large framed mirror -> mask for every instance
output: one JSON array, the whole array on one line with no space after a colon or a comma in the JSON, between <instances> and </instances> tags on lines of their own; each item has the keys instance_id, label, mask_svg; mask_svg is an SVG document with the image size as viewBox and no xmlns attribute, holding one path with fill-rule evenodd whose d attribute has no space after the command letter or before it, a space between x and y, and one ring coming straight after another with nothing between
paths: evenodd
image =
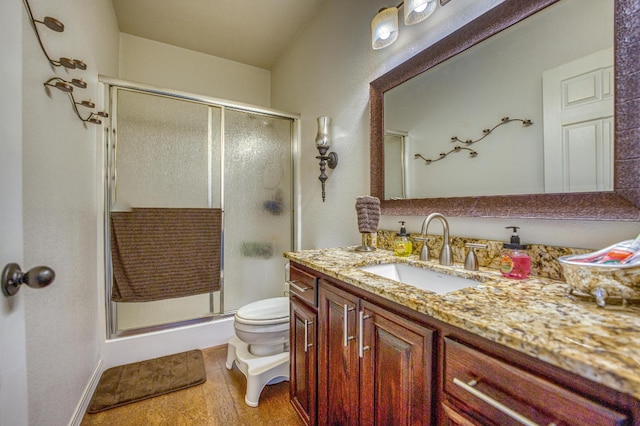
<instances>
[{"instance_id":1,"label":"large framed mirror","mask_svg":"<svg viewBox=\"0 0 640 426\"><path fill-rule=\"evenodd\" d=\"M397 92L420 92L417 87L405 88L423 76L456 75L443 67L456 62L463 68L473 62L462 57L495 40L503 39L521 23L537 20L550 12L557 16L572 0L535 0L529 1L507 0L486 13L372 82L370 86L371 142L371 194L381 199L382 214L391 215L423 215L435 211L452 216L640 221L640 60L640 22L636 17L640 12L638 0L616 0L613 15L613 84L615 91L613 106L614 112L609 176L609 184L575 192L560 192L547 182L548 190L520 193L507 190L505 194L491 190L460 195L455 189L433 194L411 190L411 186L441 186L438 177L457 172L468 180L478 180L458 152L451 156L458 158L438 162L439 169L427 165L422 168L436 174L429 178L421 178L407 186L407 198L395 199L389 184L385 194L385 168L389 174L390 164L385 163L385 137L394 132L408 130L401 128L385 128L385 120L398 114L389 110L385 113L386 104L391 104ZM543 144L541 127L543 122L541 114L511 106L509 110L500 113L534 115L534 129L516 129L517 125L504 126L503 136L515 131L518 139L526 134L535 143ZM478 157L468 161L495 159L496 154L490 154L490 143L483 142ZM439 105L443 95L434 90L423 90L429 104ZM409 149L404 160L413 162L415 153ZM534 154L526 153L523 162L531 162ZM464 130L482 134L483 127ZM449 112L463 109L448 105ZM484 119L484 126L490 127L494 124ZM505 179L517 180L519 176L505 176ZM485 170L495 169L495 165L485 165ZM513 152L509 158L501 160L507 162L512 161ZM525 182L522 187L527 189L530 182ZM493 75L488 80L501 78ZM397 176L408 174L403 170ZM461 115L472 116L468 111ZM542 61L533 59L536 64Z\"/></svg>"}]
</instances>

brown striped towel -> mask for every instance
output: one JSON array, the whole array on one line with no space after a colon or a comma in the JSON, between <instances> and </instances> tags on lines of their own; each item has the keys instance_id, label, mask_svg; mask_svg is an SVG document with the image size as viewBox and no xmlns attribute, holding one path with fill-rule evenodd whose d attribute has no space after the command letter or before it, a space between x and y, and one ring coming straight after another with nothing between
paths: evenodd
<instances>
[{"instance_id":1,"label":"brown striped towel","mask_svg":"<svg viewBox=\"0 0 640 426\"><path fill-rule=\"evenodd\" d=\"M116 302L143 302L188 296L220 290L221 250L221 209L173 208L135 208L129 212L111 212L111 245L113 272L112 300Z\"/></svg>"}]
</instances>

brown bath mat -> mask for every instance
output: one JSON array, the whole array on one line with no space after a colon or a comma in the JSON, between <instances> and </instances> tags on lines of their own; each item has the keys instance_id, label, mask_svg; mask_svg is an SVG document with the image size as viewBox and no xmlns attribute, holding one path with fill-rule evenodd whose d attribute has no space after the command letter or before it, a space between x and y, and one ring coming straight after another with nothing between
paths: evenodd
<instances>
[{"instance_id":1,"label":"brown bath mat","mask_svg":"<svg viewBox=\"0 0 640 426\"><path fill-rule=\"evenodd\" d=\"M197 385L206 381L206 375L201 350L190 351L111 368L103 372L87 410L91 414L182 389Z\"/></svg>"}]
</instances>

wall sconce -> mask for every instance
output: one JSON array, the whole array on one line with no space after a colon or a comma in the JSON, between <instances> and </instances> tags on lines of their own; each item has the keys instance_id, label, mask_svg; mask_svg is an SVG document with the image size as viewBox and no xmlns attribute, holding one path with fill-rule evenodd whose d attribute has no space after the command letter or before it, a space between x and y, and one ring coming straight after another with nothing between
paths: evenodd
<instances>
[{"instance_id":1,"label":"wall sconce","mask_svg":"<svg viewBox=\"0 0 640 426\"><path fill-rule=\"evenodd\" d=\"M398 36L398 8L404 7L404 22L407 26L416 24L428 18L435 10L437 0L406 0L395 6L381 9L371 22L372 49L377 50L386 47L395 42ZM445 4L450 0L440 0L441 5Z\"/></svg>"},{"instance_id":2,"label":"wall sconce","mask_svg":"<svg viewBox=\"0 0 640 426\"><path fill-rule=\"evenodd\" d=\"M108 117L108 113L100 111L101 112L92 112L85 118L81 115L77 107L79 105L90 109L95 108L95 104L88 100L77 102L73 94L74 86L83 89L87 87L87 85L85 81L81 79L74 79L68 81L58 77L52 77L43 84L46 86L56 88L61 91L67 93L71 102L73 108L76 114L81 121L99 125L103 122L97 117Z\"/></svg>"},{"instance_id":3,"label":"wall sconce","mask_svg":"<svg viewBox=\"0 0 640 426\"><path fill-rule=\"evenodd\" d=\"M57 67L62 66L69 69L76 69L86 70L87 66L84 62L80 60L62 57L58 60L52 60L44 46L36 24L41 24L56 32L64 32L64 24L55 18L47 16L41 21L35 19L31 10L28 0L23 0L26 9L33 29L35 33L40 46L47 59L52 65Z\"/></svg>"},{"instance_id":4,"label":"wall sconce","mask_svg":"<svg viewBox=\"0 0 640 426\"><path fill-rule=\"evenodd\" d=\"M330 147L330 136L329 127L331 123L331 118L327 117L320 117L317 119L318 125L318 132L315 141L315 143L320 155L315 157L315 158L320 160L320 173L319 180L321 181L322 189L322 200L325 201L325 183L328 177L325 172L327 165L330 169L334 169L338 163L338 155L334 152L330 152L327 156L327 152Z\"/></svg>"}]
</instances>

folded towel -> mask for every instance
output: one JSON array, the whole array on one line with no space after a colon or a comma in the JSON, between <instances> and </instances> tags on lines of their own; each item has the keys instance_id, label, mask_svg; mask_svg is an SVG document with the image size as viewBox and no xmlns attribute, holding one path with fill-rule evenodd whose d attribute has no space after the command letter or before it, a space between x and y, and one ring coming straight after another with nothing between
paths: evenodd
<instances>
[{"instance_id":1,"label":"folded towel","mask_svg":"<svg viewBox=\"0 0 640 426\"><path fill-rule=\"evenodd\" d=\"M359 232L364 233L371 233L376 232L380 216L380 201L378 198L370 196L358 196L356 199L356 204L355 206L357 214Z\"/></svg>"},{"instance_id":2,"label":"folded towel","mask_svg":"<svg viewBox=\"0 0 640 426\"><path fill-rule=\"evenodd\" d=\"M113 276L112 300L118 302L141 302L181 297L216 291L220 291L221 249L221 209L200 209L136 208L129 212L111 212L111 244Z\"/></svg>"}]
</instances>

